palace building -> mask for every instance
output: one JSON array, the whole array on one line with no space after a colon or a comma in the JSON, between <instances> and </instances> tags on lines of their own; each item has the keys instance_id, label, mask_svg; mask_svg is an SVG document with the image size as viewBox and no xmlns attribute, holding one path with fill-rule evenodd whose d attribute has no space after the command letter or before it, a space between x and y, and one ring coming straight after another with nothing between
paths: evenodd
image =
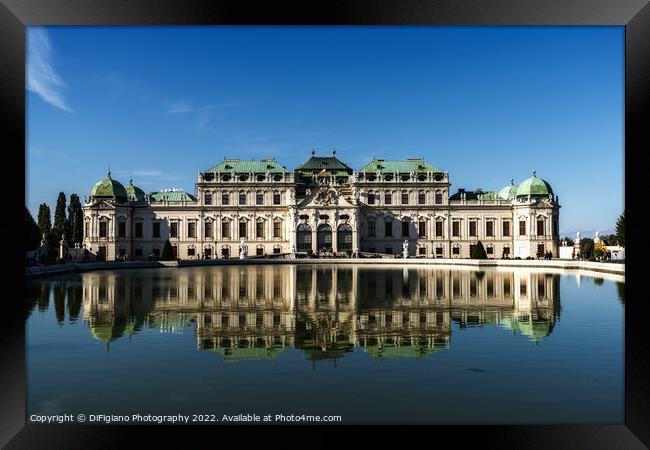
<instances>
[{"instance_id":1,"label":"palace building","mask_svg":"<svg viewBox=\"0 0 650 450\"><path fill-rule=\"evenodd\" d=\"M550 252L558 258L559 236L559 202L549 183L533 174L518 185L513 180L499 191L468 190L460 189L451 195L449 174L420 159L393 160L375 159L356 171L335 156L317 156L313 153L308 160L293 170L289 170L273 159L254 161L226 159L198 174L194 195L175 189L146 193L131 181L126 186L109 176L94 185L84 203L84 248L101 260L115 260L122 256L134 261L161 254L164 243L168 239L177 258L183 259L239 257L241 248L247 257L303 254L309 251L326 255L357 254L401 255L406 246L410 257L445 258L469 258L476 242L481 241L489 258L527 258Z\"/></svg>"}]
</instances>

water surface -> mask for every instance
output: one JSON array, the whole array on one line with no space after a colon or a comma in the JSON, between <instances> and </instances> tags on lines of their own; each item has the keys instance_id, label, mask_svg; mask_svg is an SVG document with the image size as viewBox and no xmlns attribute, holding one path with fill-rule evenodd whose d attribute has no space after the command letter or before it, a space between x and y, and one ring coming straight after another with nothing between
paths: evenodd
<instances>
[{"instance_id":1,"label":"water surface","mask_svg":"<svg viewBox=\"0 0 650 450\"><path fill-rule=\"evenodd\" d=\"M597 278L527 269L502 270L444 269L423 266L259 265L119 270L63 275L27 283L27 414L216 414L279 414L340 415L343 423L535 424L546 423L624 423L624 319L623 284L614 277Z\"/></svg>"}]
</instances>

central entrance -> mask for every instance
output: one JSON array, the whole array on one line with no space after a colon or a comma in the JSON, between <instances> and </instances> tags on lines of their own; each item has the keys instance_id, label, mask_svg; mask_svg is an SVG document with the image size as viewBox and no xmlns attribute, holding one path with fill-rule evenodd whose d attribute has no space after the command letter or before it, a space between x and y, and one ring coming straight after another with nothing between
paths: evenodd
<instances>
[{"instance_id":1,"label":"central entrance","mask_svg":"<svg viewBox=\"0 0 650 450\"><path fill-rule=\"evenodd\" d=\"M322 251L332 251L332 227L327 224L323 224L318 227L317 232L317 250Z\"/></svg>"},{"instance_id":2,"label":"central entrance","mask_svg":"<svg viewBox=\"0 0 650 450\"><path fill-rule=\"evenodd\" d=\"M337 244L337 251L352 250L352 227L348 224L343 224L338 227Z\"/></svg>"}]
</instances>

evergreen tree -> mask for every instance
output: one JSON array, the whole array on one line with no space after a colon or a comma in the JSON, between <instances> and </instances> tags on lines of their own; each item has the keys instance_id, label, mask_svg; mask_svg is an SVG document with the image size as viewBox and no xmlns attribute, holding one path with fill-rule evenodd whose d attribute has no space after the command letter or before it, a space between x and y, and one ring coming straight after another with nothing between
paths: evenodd
<instances>
[{"instance_id":1,"label":"evergreen tree","mask_svg":"<svg viewBox=\"0 0 650 450\"><path fill-rule=\"evenodd\" d=\"M481 241L478 241L476 245L474 247L471 256L472 259L487 259L487 255L484 247Z\"/></svg>"},{"instance_id":2,"label":"evergreen tree","mask_svg":"<svg viewBox=\"0 0 650 450\"><path fill-rule=\"evenodd\" d=\"M53 228L56 232L58 236L58 239L61 239L62 234L65 233L67 226L66 221L66 197L64 193L60 192L57 199L54 216L54 221ZM69 240L69 235L65 237Z\"/></svg>"},{"instance_id":3,"label":"evergreen tree","mask_svg":"<svg viewBox=\"0 0 650 450\"><path fill-rule=\"evenodd\" d=\"M616 236L618 243L619 246L625 247L625 226L624 211L620 216L616 224Z\"/></svg>"},{"instance_id":4,"label":"evergreen tree","mask_svg":"<svg viewBox=\"0 0 650 450\"><path fill-rule=\"evenodd\" d=\"M163 247L162 252L161 259L165 261L170 261L174 259L173 256L173 252L171 244L169 240L167 239Z\"/></svg>"},{"instance_id":5,"label":"evergreen tree","mask_svg":"<svg viewBox=\"0 0 650 450\"><path fill-rule=\"evenodd\" d=\"M35 250L39 245L41 238L41 234L38 226L34 220L33 217L25 205L25 220L23 234L24 232L24 250L27 251Z\"/></svg>"},{"instance_id":6,"label":"evergreen tree","mask_svg":"<svg viewBox=\"0 0 650 450\"><path fill-rule=\"evenodd\" d=\"M589 238L582 238L580 241L580 252L583 258L586 259L592 256L593 256L594 248L594 243L593 239Z\"/></svg>"},{"instance_id":7,"label":"evergreen tree","mask_svg":"<svg viewBox=\"0 0 650 450\"><path fill-rule=\"evenodd\" d=\"M566 236L560 240L562 241L566 241L566 245L568 246L572 246L574 245L574 241L571 237Z\"/></svg>"},{"instance_id":8,"label":"evergreen tree","mask_svg":"<svg viewBox=\"0 0 650 450\"><path fill-rule=\"evenodd\" d=\"M68 207L68 211L69 235L66 233L66 239L69 236L68 241L72 247L77 243L81 243L83 240L83 214L79 198L77 194L71 194L70 199L70 203Z\"/></svg>"},{"instance_id":9,"label":"evergreen tree","mask_svg":"<svg viewBox=\"0 0 650 450\"><path fill-rule=\"evenodd\" d=\"M38 226L40 231L41 237L44 233L47 236L52 227L51 220L51 215L49 206L45 202L39 206L38 221Z\"/></svg>"}]
</instances>

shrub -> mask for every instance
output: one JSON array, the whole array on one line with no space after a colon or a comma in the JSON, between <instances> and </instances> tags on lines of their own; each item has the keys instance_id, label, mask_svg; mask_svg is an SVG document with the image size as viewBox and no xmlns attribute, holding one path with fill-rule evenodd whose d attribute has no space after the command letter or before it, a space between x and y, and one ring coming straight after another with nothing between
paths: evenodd
<instances>
[{"instance_id":1,"label":"shrub","mask_svg":"<svg viewBox=\"0 0 650 450\"><path fill-rule=\"evenodd\" d=\"M529 256L525 258L527 259L525 260L531 260L535 259L531 256Z\"/></svg>"},{"instance_id":2,"label":"shrub","mask_svg":"<svg viewBox=\"0 0 650 450\"><path fill-rule=\"evenodd\" d=\"M588 261L594 262L597 261L595 257L594 256L590 256L588 259Z\"/></svg>"},{"instance_id":3,"label":"shrub","mask_svg":"<svg viewBox=\"0 0 650 450\"><path fill-rule=\"evenodd\" d=\"M517 260L521 260L521 257L516 257L513 259Z\"/></svg>"},{"instance_id":4,"label":"shrub","mask_svg":"<svg viewBox=\"0 0 650 450\"><path fill-rule=\"evenodd\" d=\"M307 257L309 258L313 257L313 250L311 249L307 249L305 253L306 253Z\"/></svg>"},{"instance_id":5,"label":"shrub","mask_svg":"<svg viewBox=\"0 0 650 450\"><path fill-rule=\"evenodd\" d=\"M170 242L167 238L163 247L161 257L160 259L166 261L170 261L174 260L173 255L173 250Z\"/></svg>"},{"instance_id":6,"label":"shrub","mask_svg":"<svg viewBox=\"0 0 650 450\"><path fill-rule=\"evenodd\" d=\"M474 246L471 257L473 259L487 259L487 255L483 245L481 241L478 241L476 245Z\"/></svg>"},{"instance_id":7,"label":"shrub","mask_svg":"<svg viewBox=\"0 0 650 450\"><path fill-rule=\"evenodd\" d=\"M352 250L350 249L346 249L345 252L346 257L350 258L352 255Z\"/></svg>"}]
</instances>

